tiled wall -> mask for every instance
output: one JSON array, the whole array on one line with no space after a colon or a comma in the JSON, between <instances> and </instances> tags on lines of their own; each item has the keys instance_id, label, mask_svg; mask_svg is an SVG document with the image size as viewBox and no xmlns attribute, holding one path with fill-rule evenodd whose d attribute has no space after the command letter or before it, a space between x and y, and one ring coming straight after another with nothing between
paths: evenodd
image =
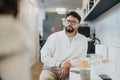
<instances>
[{"instance_id":1,"label":"tiled wall","mask_svg":"<svg viewBox=\"0 0 120 80\"><path fill-rule=\"evenodd\" d=\"M60 15L56 13L46 13L46 17L43 23L43 38L46 40L51 33L51 29L52 27L56 27L57 31L59 31L63 29L62 22L62 20L60 19L65 17L63 13L63 16L61 13Z\"/></svg>"},{"instance_id":2,"label":"tiled wall","mask_svg":"<svg viewBox=\"0 0 120 80\"><path fill-rule=\"evenodd\" d=\"M89 22L89 24L91 27L91 29L95 29L91 31L95 31L96 35L96 37L100 39L102 43L107 45L108 46L108 50L109 58L110 58L112 62L111 65L107 66L103 69L114 79L111 80L119 80L120 78L120 30L119 32L120 28L120 3L117 4L117 5L110 9L106 12L93 21L91 22Z\"/></svg>"}]
</instances>

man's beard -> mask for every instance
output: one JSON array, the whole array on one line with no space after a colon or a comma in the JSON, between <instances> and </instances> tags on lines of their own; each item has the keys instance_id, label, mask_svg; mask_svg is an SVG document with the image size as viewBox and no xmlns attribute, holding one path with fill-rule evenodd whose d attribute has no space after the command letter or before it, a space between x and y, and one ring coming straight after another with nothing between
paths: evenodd
<instances>
[{"instance_id":1,"label":"man's beard","mask_svg":"<svg viewBox=\"0 0 120 80\"><path fill-rule=\"evenodd\" d=\"M66 32L73 33L75 30L71 25L70 26L66 26L65 28Z\"/></svg>"}]
</instances>

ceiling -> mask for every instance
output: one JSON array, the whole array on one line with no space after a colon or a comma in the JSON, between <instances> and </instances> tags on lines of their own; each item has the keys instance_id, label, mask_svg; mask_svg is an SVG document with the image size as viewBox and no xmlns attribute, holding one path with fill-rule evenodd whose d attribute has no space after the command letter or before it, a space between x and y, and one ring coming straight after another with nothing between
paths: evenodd
<instances>
[{"instance_id":1,"label":"ceiling","mask_svg":"<svg viewBox=\"0 0 120 80\"><path fill-rule=\"evenodd\" d=\"M81 9L82 5L82 0L40 0L40 7L44 7L45 12L55 12L56 8L66 8L66 11L73 10L77 9L77 8Z\"/></svg>"}]
</instances>

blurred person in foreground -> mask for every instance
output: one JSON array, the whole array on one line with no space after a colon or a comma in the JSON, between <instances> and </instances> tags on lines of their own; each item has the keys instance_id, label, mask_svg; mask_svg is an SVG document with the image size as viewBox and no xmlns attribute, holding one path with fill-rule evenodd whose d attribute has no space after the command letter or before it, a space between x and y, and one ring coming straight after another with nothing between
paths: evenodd
<instances>
[{"instance_id":1,"label":"blurred person in foreground","mask_svg":"<svg viewBox=\"0 0 120 80\"><path fill-rule=\"evenodd\" d=\"M39 80L68 80L69 78L69 71L71 67L78 66L79 64L79 60L81 57L85 57L87 52L87 41L86 37L78 33L78 28L80 25L81 18L79 14L74 11L72 11L66 14L65 21L63 23L64 27L65 26L64 30L51 34L48 38L45 44L41 50L41 60L44 64L43 69L41 73L40 78Z\"/></svg>"},{"instance_id":2,"label":"blurred person in foreground","mask_svg":"<svg viewBox=\"0 0 120 80\"><path fill-rule=\"evenodd\" d=\"M28 34L27 30L25 30L23 26L20 25L17 19L18 11L19 0L0 0L0 80L31 80L30 61L30 57L34 50L32 48L34 47L32 39L31 39L29 34Z\"/></svg>"}]
</instances>

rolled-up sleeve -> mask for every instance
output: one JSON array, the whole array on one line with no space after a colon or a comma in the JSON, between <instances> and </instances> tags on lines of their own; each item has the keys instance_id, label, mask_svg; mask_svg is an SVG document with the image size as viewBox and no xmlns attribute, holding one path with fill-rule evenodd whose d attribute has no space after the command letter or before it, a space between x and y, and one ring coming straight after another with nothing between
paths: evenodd
<instances>
[{"instance_id":1,"label":"rolled-up sleeve","mask_svg":"<svg viewBox=\"0 0 120 80\"><path fill-rule=\"evenodd\" d=\"M41 50L41 60L44 64L45 65L51 67L58 67L60 63L58 60L57 62L53 56L55 52L55 36L54 35L50 35L47 40L45 44Z\"/></svg>"}]
</instances>

